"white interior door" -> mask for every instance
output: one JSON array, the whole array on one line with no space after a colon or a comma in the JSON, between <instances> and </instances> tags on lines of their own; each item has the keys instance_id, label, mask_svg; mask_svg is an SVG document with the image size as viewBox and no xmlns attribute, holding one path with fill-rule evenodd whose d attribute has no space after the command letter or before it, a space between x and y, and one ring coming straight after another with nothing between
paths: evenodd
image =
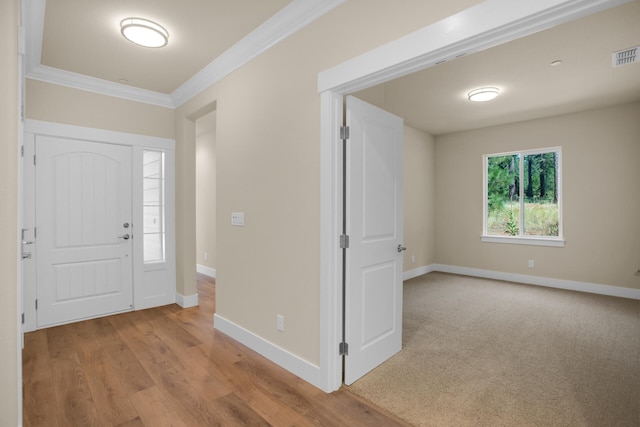
<instances>
[{"instance_id":1,"label":"white interior door","mask_svg":"<svg viewBox=\"0 0 640 427\"><path fill-rule=\"evenodd\" d=\"M347 145L347 189L346 206L347 232L350 242L347 252L345 337L348 344L348 354L345 358L345 383L349 385L402 349L402 275L403 163L402 159L403 127L402 119L353 97L347 97L347 123L350 135Z\"/></svg>"},{"instance_id":2,"label":"white interior door","mask_svg":"<svg viewBox=\"0 0 640 427\"><path fill-rule=\"evenodd\" d=\"M37 261L37 326L42 327L132 309L133 297L132 274L131 207L131 147L43 136L36 136L36 235Z\"/></svg>"}]
</instances>

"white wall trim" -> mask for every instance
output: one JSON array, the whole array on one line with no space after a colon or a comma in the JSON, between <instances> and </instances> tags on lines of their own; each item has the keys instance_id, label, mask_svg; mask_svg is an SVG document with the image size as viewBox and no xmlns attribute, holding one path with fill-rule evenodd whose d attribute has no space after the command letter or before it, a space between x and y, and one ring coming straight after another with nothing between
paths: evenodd
<instances>
[{"instance_id":1,"label":"white wall trim","mask_svg":"<svg viewBox=\"0 0 640 427\"><path fill-rule=\"evenodd\" d=\"M170 94L156 92L50 67L41 64L42 43L44 30L46 0L23 0L27 50L26 67L26 77L32 79L96 93L168 108L176 108L240 67L344 2L346 0L326 0L320 1L294 0L262 24L185 82Z\"/></svg>"},{"instance_id":2,"label":"white wall trim","mask_svg":"<svg viewBox=\"0 0 640 427\"><path fill-rule=\"evenodd\" d=\"M342 320L337 310L325 305L335 303L322 295L335 295L340 292L341 284L334 276L336 266L341 267L341 257L338 245L328 243L335 239L335 232L341 222L341 213L332 196L341 194L340 181L334 178L336 156L328 155L338 150L338 142L335 135L339 130L330 128L342 119L342 108L334 109L333 103L325 101L430 67L441 61L451 60L461 54L468 54L492 47L602 10L628 2L628 0L541 0L534 2L527 0L486 0L481 3L408 35L323 71L318 74L318 91L321 95L321 127L320 142L321 146L320 177L322 190L320 201L321 242L320 253L321 296L320 319L321 335L320 361L324 384L339 388L339 372L323 356L331 353L333 344L340 340L337 328L324 326L341 324ZM324 195L327 190L332 197ZM325 285L332 289L325 290Z\"/></svg>"},{"instance_id":3,"label":"white wall trim","mask_svg":"<svg viewBox=\"0 0 640 427\"><path fill-rule=\"evenodd\" d=\"M184 308L188 308L198 306L198 295L197 293L192 295L186 296L184 296L176 292L175 301L180 307Z\"/></svg>"},{"instance_id":4,"label":"white wall trim","mask_svg":"<svg viewBox=\"0 0 640 427\"><path fill-rule=\"evenodd\" d=\"M324 382L323 391L330 392L339 389L342 383L342 359L338 351L338 344L341 340L342 322L341 315L342 299L342 260L338 255L341 251L339 247L339 237L342 232L342 220L336 213L343 211L342 186L343 179L342 166L343 152L341 148L338 129L342 124L343 96L330 92L320 94L322 116L321 123L321 139L324 143L320 146L321 166L320 191L321 202L320 227L320 368Z\"/></svg>"},{"instance_id":5,"label":"white wall trim","mask_svg":"<svg viewBox=\"0 0 640 427\"><path fill-rule=\"evenodd\" d=\"M209 277L214 278L216 277L216 270L212 268L197 264L196 269L198 274L199 273L205 275Z\"/></svg>"},{"instance_id":6,"label":"white wall trim","mask_svg":"<svg viewBox=\"0 0 640 427\"><path fill-rule=\"evenodd\" d=\"M640 289L636 289L600 284L559 279L511 273L457 266L438 264L431 264L430 268L434 271L484 278L520 283L545 287L561 289L625 298L640 300Z\"/></svg>"},{"instance_id":7,"label":"white wall trim","mask_svg":"<svg viewBox=\"0 0 640 427\"><path fill-rule=\"evenodd\" d=\"M424 266L404 272L403 275L403 281L406 281L419 276L435 271L434 268L434 264Z\"/></svg>"},{"instance_id":8,"label":"white wall trim","mask_svg":"<svg viewBox=\"0 0 640 427\"><path fill-rule=\"evenodd\" d=\"M299 357L253 333L242 327L216 314L214 316L214 328L246 346L285 369L313 385L322 389L322 380L319 367L310 363Z\"/></svg>"}]
</instances>

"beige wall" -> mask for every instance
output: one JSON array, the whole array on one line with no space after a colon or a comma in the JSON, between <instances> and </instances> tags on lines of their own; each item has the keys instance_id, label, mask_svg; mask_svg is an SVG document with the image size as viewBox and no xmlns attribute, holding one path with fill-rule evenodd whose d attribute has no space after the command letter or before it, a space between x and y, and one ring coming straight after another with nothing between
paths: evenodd
<instances>
[{"instance_id":1,"label":"beige wall","mask_svg":"<svg viewBox=\"0 0 640 427\"><path fill-rule=\"evenodd\" d=\"M640 267L640 186L640 138L640 103L616 107L436 137L436 263L640 289L640 277L633 275ZM562 146L563 207L565 248L556 248L487 243L481 243L483 206L482 193L482 154L552 146ZM535 260L535 268L527 268L528 259Z\"/></svg>"},{"instance_id":2,"label":"beige wall","mask_svg":"<svg viewBox=\"0 0 640 427\"><path fill-rule=\"evenodd\" d=\"M196 246L197 264L214 270L216 266L216 189L216 134L215 125L216 113L214 110L196 121Z\"/></svg>"},{"instance_id":3,"label":"beige wall","mask_svg":"<svg viewBox=\"0 0 640 427\"><path fill-rule=\"evenodd\" d=\"M26 90L26 118L59 123L80 126L138 134L174 139L175 135L175 129L174 110L142 103L117 98L29 79L27 79Z\"/></svg>"},{"instance_id":4,"label":"beige wall","mask_svg":"<svg viewBox=\"0 0 640 427\"><path fill-rule=\"evenodd\" d=\"M1 275L0 288L0 407L1 420L0 424L8 426L18 426L19 413L18 394L21 389L18 378L18 357L20 344L18 340L17 285L18 280L17 261L17 220L18 204L17 200L18 178L17 162L18 156L18 54L17 50L18 42L19 4L18 0L1 0L0 5L0 85L2 92L0 99L0 268Z\"/></svg>"},{"instance_id":5,"label":"beige wall","mask_svg":"<svg viewBox=\"0 0 640 427\"><path fill-rule=\"evenodd\" d=\"M394 2L383 0L350 0L233 73L177 110L178 184L178 260L178 283L183 283L185 289L195 289L195 275L190 266L195 265L194 185L195 141L192 122L198 111L217 101L217 245L216 270L217 278L216 301L218 314L259 336L312 363L319 363L319 347L320 193L320 102L317 90L317 75L321 71L475 4L479 0ZM246 227L231 227L229 217L232 211L244 211L246 216ZM285 332L276 331L276 314L285 316Z\"/></svg>"},{"instance_id":6,"label":"beige wall","mask_svg":"<svg viewBox=\"0 0 640 427\"><path fill-rule=\"evenodd\" d=\"M436 252L435 241L435 146L434 137L428 134L405 125L404 132L404 245L408 249L404 254L404 272L435 263L435 256Z\"/></svg>"}]
</instances>

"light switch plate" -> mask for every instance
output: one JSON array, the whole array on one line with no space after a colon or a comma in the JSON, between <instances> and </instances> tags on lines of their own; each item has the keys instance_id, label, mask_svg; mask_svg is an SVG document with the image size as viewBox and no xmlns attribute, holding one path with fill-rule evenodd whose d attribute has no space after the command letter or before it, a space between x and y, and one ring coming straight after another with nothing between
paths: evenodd
<instances>
[{"instance_id":1,"label":"light switch plate","mask_svg":"<svg viewBox=\"0 0 640 427\"><path fill-rule=\"evenodd\" d=\"M231 222L233 226L243 226L245 225L245 221L244 212L232 212L231 218Z\"/></svg>"}]
</instances>

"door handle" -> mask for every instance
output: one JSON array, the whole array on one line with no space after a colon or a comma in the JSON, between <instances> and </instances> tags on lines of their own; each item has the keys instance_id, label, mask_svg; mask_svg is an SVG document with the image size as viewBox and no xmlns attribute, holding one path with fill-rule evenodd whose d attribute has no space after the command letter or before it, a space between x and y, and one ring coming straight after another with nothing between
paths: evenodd
<instances>
[{"instance_id":1,"label":"door handle","mask_svg":"<svg viewBox=\"0 0 640 427\"><path fill-rule=\"evenodd\" d=\"M122 239L127 240L131 237L129 234L125 234L122 236L117 236L117 237Z\"/></svg>"},{"instance_id":2,"label":"door handle","mask_svg":"<svg viewBox=\"0 0 640 427\"><path fill-rule=\"evenodd\" d=\"M397 248L397 252L399 252L399 253L406 250L407 248L403 246L400 243Z\"/></svg>"}]
</instances>

